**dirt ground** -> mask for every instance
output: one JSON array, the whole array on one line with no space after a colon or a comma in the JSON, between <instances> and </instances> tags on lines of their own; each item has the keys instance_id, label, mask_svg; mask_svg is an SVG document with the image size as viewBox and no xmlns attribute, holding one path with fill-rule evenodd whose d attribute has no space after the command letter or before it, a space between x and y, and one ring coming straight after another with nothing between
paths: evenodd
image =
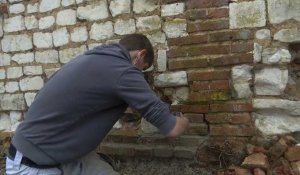
<instances>
[{"instance_id":1,"label":"dirt ground","mask_svg":"<svg viewBox=\"0 0 300 175\"><path fill-rule=\"evenodd\" d=\"M132 159L120 160L119 167L119 171L121 175L212 175L212 173L207 170L203 168L196 167L194 162L189 160L175 159L138 159L130 158Z\"/></svg>"}]
</instances>

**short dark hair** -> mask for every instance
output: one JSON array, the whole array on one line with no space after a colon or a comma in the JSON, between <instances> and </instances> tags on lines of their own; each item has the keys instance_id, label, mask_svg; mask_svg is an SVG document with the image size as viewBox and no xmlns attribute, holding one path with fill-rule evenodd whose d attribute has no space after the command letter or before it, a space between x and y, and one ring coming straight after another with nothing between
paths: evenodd
<instances>
[{"instance_id":1,"label":"short dark hair","mask_svg":"<svg viewBox=\"0 0 300 175\"><path fill-rule=\"evenodd\" d=\"M153 48L151 43L147 37L145 35L141 34L129 34L122 38L119 42L119 44L123 45L128 51L130 51L146 49L147 52L145 58L146 63L148 63L150 67L153 64L154 54Z\"/></svg>"}]
</instances>

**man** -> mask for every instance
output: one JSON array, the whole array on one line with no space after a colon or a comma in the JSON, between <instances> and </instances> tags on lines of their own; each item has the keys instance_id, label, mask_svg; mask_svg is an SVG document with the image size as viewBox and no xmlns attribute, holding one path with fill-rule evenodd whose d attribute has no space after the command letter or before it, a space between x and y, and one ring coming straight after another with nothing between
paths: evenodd
<instances>
[{"instance_id":1,"label":"man","mask_svg":"<svg viewBox=\"0 0 300 175\"><path fill-rule=\"evenodd\" d=\"M113 170L111 166L99 158L95 152L93 152L124 112L128 105L135 109L147 120L160 129L161 133L169 137L175 137L179 135L184 131L188 124L188 120L184 117L176 117L171 114L167 104L162 102L149 87L143 76L141 71L148 68L152 65L154 56L152 46L148 39L143 35L139 34L133 34L127 36L120 40L119 44L106 45L92 49L79 56L65 65L57 72L53 75L39 92L26 114L25 120L19 126L13 138L6 165L6 173L10 175L13 174L42 174L61 175L59 174L71 175L75 174L82 175L113 175L118 173Z\"/></svg>"}]
</instances>

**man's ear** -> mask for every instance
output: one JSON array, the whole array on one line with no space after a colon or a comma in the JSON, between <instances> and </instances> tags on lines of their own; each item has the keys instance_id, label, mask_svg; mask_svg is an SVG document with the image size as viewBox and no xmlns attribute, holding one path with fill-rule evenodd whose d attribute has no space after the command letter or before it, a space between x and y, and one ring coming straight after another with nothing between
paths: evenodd
<instances>
[{"instance_id":1,"label":"man's ear","mask_svg":"<svg viewBox=\"0 0 300 175\"><path fill-rule=\"evenodd\" d=\"M140 56L139 54L140 57L145 58L146 54L147 54L147 50L145 49L143 49L139 52Z\"/></svg>"}]
</instances>

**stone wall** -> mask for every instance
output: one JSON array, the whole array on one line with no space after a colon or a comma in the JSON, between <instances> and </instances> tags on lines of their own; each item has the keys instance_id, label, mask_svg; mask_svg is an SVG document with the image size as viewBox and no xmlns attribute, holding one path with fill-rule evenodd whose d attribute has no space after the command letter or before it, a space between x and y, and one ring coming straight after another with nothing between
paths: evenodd
<instances>
[{"instance_id":1,"label":"stone wall","mask_svg":"<svg viewBox=\"0 0 300 175\"><path fill-rule=\"evenodd\" d=\"M281 134L300 131L300 96L299 92L300 82L300 2L296 0L174 0L36 0L30 1L20 0L0 0L1 21L0 34L1 40L0 69L0 131L14 131L23 118L34 97L50 76L62 66L76 56L98 45L116 42L124 35L134 33L143 33L149 37L155 49L155 65L145 72L152 87L163 100L171 104L171 110L185 113L191 121L189 129L182 137L171 141L163 138L150 124L131 113L123 116L99 149L111 154L132 156L194 158L196 155L198 162L219 162L220 155L226 155L220 148L215 155L211 150L217 146L234 150L237 157L243 156L243 148L252 136ZM240 160L233 158L232 162Z\"/></svg>"}]
</instances>

